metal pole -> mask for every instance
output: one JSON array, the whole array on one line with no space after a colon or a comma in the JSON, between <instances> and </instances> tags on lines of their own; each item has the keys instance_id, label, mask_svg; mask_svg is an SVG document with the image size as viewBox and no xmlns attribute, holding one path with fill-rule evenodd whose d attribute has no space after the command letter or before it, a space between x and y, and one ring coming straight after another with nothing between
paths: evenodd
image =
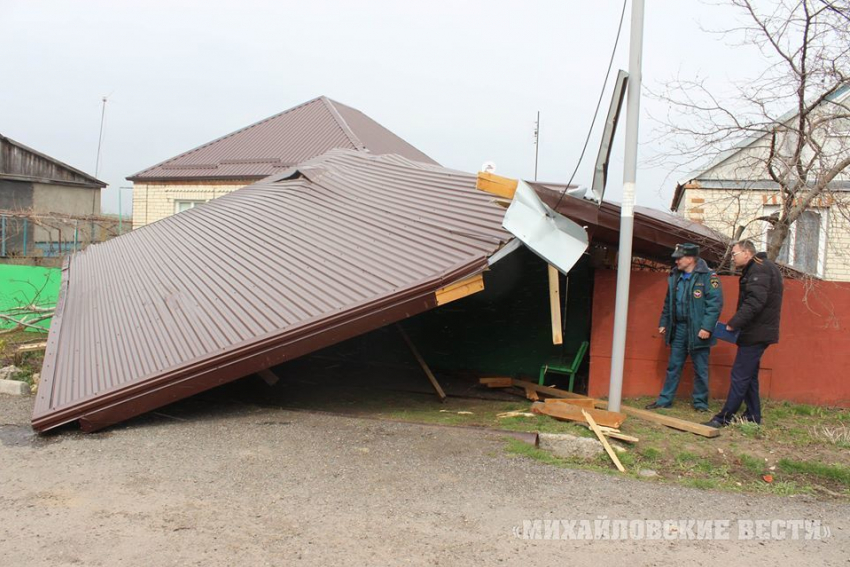
<instances>
[{"instance_id":1,"label":"metal pole","mask_svg":"<svg viewBox=\"0 0 850 567\"><path fill-rule=\"evenodd\" d=\"M535 131L535 147L536 145L535 153L535 161L534 180L537 181L538 171L539 142L540 128L540 110L537 113L537 119Z\"/></svg>"},{"instance_id":2,"label":"metal pole","mask_svg":"<svg viewBox=\"0 0 850 567\"><path fill-rule=\"evenodd\" d=\"M629 295L634 217L636 166L638 143L638 131L640 104L642 43L643 35L644 0L632 0L632 6L630 38L629 75L625 147L623 192L621 214L616 294L608 409L612 411L620 411L621 403Z\"/></svg>"},{"instance_id":3,"label":"metal pole","mask_svg":"<svg viewBox=\"0 0 850 567\"><path fill-rule=\"evenodd\" d=\"M118 192L119 215L118 224L118 232L120 236L122 233L122 223L123 215L121 194L122 196L122 187L118 187Z\"/></svg>"}]
</instances>

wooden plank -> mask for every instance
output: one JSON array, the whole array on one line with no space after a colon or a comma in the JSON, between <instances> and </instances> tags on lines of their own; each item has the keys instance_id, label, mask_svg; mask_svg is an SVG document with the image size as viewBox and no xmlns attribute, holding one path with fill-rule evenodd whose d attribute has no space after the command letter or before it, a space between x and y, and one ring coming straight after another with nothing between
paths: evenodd
<instances>
[{"instance_id":1,"label":"wooden plank","mask_svg":"<svg viewBox=\"0 0 850 567\"><path fill-rule=\"evenodd\" d=\"M512 382L514 386L524 389L531 388L537 392L552 397L575 399L591 399L586 396L563 390L556 388L539 385L531 382L517 379L513 379Z\"/></svg>"},{"instance_id":2,"label":"wooden plank","mask_svg":"<svg viewBox=\"0 0 850 567\"><path fill-rule=\"evenodd\" d=\"M402 327L396 323L396 327L399 332L431 383L437 394L441 402L445 402L447 397L436 378Z\"/></svg>"},{"instance_id":3,"label":"wooden plank","mask_svg":"<svg viewBox=\"0 0 850 567\"><path fill-rule=\"evenodd\" d=\"M15 350L14 357L14 361L16 365L22 364L21 363L23 353L31 352L35 352L45 350L47 346L47 342L42 342L38 343L34 343L26 344L18 346Z\"/></svg>"},{"instance_id":4,"label":"wooden plank","mask_svg":"<svg viewBox=\"0 0 850 567\"><path fill-rule=\"evenodd\" d=\"M512 379L509 377L486 377L478 379L481 384L486 385L491 388L503 388L512 387Z\"/></svg>"},{"instance_id":5,"label":"wooden plank","mask_svg":"<svg viewBox=\"0 0 850 567\"><path fill-rule=\"evenodd\" d=\"M661 414L624 405L621 408L621 412L630 416L664 425L671 428L711 438L720 436L720 430L700 424ZM593 399L582 395L551 387L541 386L525 381L513 379L513 384L519 388L534 387L536 391L554 397L577 399ZM598 409L607 409L607 401L598 400L594 403Z\"/></svg>"},{"instance_id":6,"label":"wooden plank","mask_svg":"<svg viewBox=\"0 0 850 567\"><path fill-rule=\"evenodd\" d=\"M558 345L563 344L561 315L559 272L555 266L549 265L548 268L549 293L550 297L550 310L552 330L552 338L553 344Z\"/></svg>"},{"instance_id":7,"label":"wooden plank","mask_svg":"<svg viewBox=\"0 0 850 567\"><path fill-rule=\"evenodd\" d=\"M623 434L619 432L610 431L602 430L603 435L607 437L631 443L635 443L639 442L639 438Z\"/></svg>"},{"instance_id":8,"label":"wooden plank","mask_svg":"<svg viewBox=\"0 0 850 567\"><path fill-rule=\"evenodd\" d=\"M532 412L549 416L558 419L581 422L585 421L583 414L585 412L590 412L597 421L603 425L614 428L618 428L625 420L627 416L621 413L611 412L595 409L588 410L569 404L556 404L536 403L532 405Z\"/></svg>"},{"instance_id":9,"label":"wooden plank","mask_svg":"<svg viewBox=\"0 0 850 567\"><path fill-rule=\"evenodd\" d=\"M435 293L436 302L438 306L451 302L484 290L483 274L478 275L459 281L439 289Z\"/></svg>"},{"instance_id":10,"label":"wooden plank","mask_svg":"<svg viewBox=\"0 0 850 567\"><path fill-rule=\"evenodd\" d=\"M266 382L269 386L273 386L279 381L279 377L268 369L257 372L256 374Z\"/></svg>"},{"instance_id":11,"label":"wooden plank","mask_svg":"<svg viewBox=\"0 0 850 567\"><path fill-rule=\"evenodd\" d=\"M518 185L518 180L499 176L492 173L483 172L479 172L477 177L476 188L482 191L497 195L509 199L513 199L515 193Z\"/></svg>"},{"instance_id":12,"label":"wooden plank","mask_svg":"<svg viewBox=\"0 0 850 567\"><path fill-rule=\"evenodd\" d=\"M720 434L720 430L704 425L657 413L628 406L621 406L621 411L625 414L645 420L661 424L671 428L692 433L710 438L718 437ZM603 408L607 408L607 402L603 401L599 401L596 407Z\"/></svg>"},{"instance_id":13,"label":"wooden plank","mask_svg":"<svg viewBox=\"0 0 850 567\"><path fill-rule=\"evenodd\" d=\"M583 399L555 398L549 398L544 401L548 404L561 404L565 403L579 407L587 409L594 409L595 407L596 400L591 398Z\"/></svg>"},{"instance_id":14,"label":"wooden plank","mask_svg":"<svg viewBox=\"0 0 850 567\"><path fill-rule=\"evenodd\" d=\"M535 402L540 400L540 398L536 391L532 389L528 388L525 389L525 394L527 398L528 399Z\"/></svg>"},{"instance_id":15,"label":"wooden plank","mask_svg":"<svg viewBox=\"0 0 850 567\"><path fill-rule=\"evenodd\" d=\"M621 472L625 472L625 469L600 429L590 412L582 409L581 411L586 420L604 447L609 456L617 468Z\"/></svg>"}]
</instances>

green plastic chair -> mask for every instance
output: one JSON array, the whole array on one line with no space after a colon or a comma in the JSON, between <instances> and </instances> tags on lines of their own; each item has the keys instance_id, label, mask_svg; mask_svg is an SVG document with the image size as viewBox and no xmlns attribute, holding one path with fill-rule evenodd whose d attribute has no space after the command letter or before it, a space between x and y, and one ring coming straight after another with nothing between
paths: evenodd
<instances>
[{"instance_id":1,"label":"green plastic chair","mask_svg":"<svg viewBox=\"0 0 850 567\"><path fill-rule=\"evenodd\" d=\"M538 384L543 386L545 376L547 372L551 372L563 374L568 374L570 377L568 391L572 392L574 387L575 374L579 369L582 363L584 357L589 347L589 342L584 340L581 344L571 365L568 366L555 364L545 364L541 367Z\"/></svg>"}]
</instances>

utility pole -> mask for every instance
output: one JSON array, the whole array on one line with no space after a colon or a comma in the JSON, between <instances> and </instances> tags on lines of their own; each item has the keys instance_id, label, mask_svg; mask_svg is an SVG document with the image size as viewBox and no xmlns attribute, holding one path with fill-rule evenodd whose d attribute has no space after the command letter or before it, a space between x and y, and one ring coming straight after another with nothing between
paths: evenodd
<instances>
[{"instance_id":1,"label":"utility pole","mask_svg":"<svg viewBox=\"0 0 850 567\"><path fill-rule=\"evenodd\" d=\"M534 180L537 181L538 164L539 148L540 122L540 110L537 113L537 119L534 132L535 146L536 146L535 153L535 159Z\"/></svg>"},{"instance_id":2,"label":"utility pole","mask_svg":"<svg viewBox=\"0 0 850 567\"><path fill-rule=\"evenodd\" d=\"M102 111L100 127L98 144L97 151L95 172L94 176L97 177L99 172L103 134L105 114L106 105L107 101L107 95L102 98Z\"/></svg>"},{"instance_id":3,"label":"utility pole","mask_svg":"<svg viewBox=\"0 0 850 567\"><path fill-rule=\"evenodd\" d=\"M616 294L608 409L615 412L620 411L621 404L627 321L628 314L634 217L636 172L640 102L643 27L644 13L644 0L632 0L632 8L630 32L629 73L624 166L623 193L621 212Z\"/></svg>"}]
</instances>

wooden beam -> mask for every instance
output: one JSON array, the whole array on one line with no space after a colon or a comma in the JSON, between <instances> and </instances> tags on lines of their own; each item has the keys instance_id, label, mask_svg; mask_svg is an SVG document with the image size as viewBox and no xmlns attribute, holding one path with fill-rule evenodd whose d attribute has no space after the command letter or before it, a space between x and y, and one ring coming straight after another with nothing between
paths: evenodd
<instances>
[{"instance_id":1,"label":"wooden beam","mask_svg":"<svg viewBox=\"0 0 850 567\"><path fill-rule=\"evenodd\" d=\"M546 394L548 396L553 397L575 399L592 399L585 396L556 388L539 385L534 383L517 379L513 379L512 382L514 386L524 389L530 388L540 393Z\"/></svg>"},{"instance_id":2,"label":"wooden beam","mask_svg":"<svg viewBox=\"0 0 850 567\"><path fill-rule=\"evenodd\" d=\"M35 352L45 350L47 346L47 342L41 342L35 343L26 344L18 346L15 350L14 357L14 361L16 365L20 365L22 358L23 354L29 352Z\"/></svg>"},{"instance_id":3,"label":"wooden beam","mask_svg":"<svg viewBox=\"0 0 850 567\"><path fill-rule=\"evenodd\" d=\"M513 199L515 193L518 186L518 180L499 176L492 173L479 172L477 179L476 188L482 191L486 192L509 199Z\"/></svg>"},{"instance_id":4,"label":"wooden beam","mask_svg":"<svg viewBox=\"0 0 850 567\"><path fill-rule=\"evenodd\" d=\"M437 305L443 305L450 302L484 290L483 274L479 274L454 283L439 289L435 293Z\"/></svg>"},{"instance_id":5,"label":"wooden beam","mask_svg":"<svg viewBox=\"0 0 850 567\"><path fill-rule=\"evenodd\" d=\"M628 415L656 423L675 429L692 433L710 438L718 437L720 434L720 430L712 427L649 411L628 406L621 406L621 411ZM603 401L599 401L596 407L603 408L607 408L607 402Z\"/></svg>"},{"instance_id":6,"label":"wooden beam","mask_svg":"<svg viewBox=\"0 0 850 567\"><path fill-rule=\"evenodd\" d=\"M478 379L481 384L486 385L491 388L505 388L512 387L512 379L509 377L486 377Z\"/></svg>"},{"instance_id":7,"label":"wooden beam","mask_svg":"<svg viewBox=\"0 0 850 567\"><path fill-rule=\"evenodd\" d=\"M396 327L399 332L431 383L437 394L441 402L445 402L447 397L436 378L433 374L428 366L400 324L396 323Z\"/></svg>"},{"instance_id":8,"label":"wooden beam","mask_svg":"<svg viewBox=\"0 0 850 567\"><path fill-rule=\"evenodd\" d=\"M526 387L525 392L526 398L534 402L536 402L540 400L540 398L536 391L532 389Z\"/></svg>"},{"instance_id":9,"label":"wooden beam","mask_svg":"<svg viewBox=\"0 0 850 567\"><path fill-rule=\"evenodd\" d=\"M556 404L536 403L532 405L532 412L549 416L558 419L581 422L585 421L583 416L585 412L589 412L597 421L603 425L614 428L619 428L626 418L625 414L595 409L588 410L569 404Z\"/></svg>"},{"instance_id":10,"label":"wooden beam","mask_svg":"<svg viewBox=\"0 0 850 567\"><path fill-rule=\"evenodd\" d=\"M591 414L585 410L581 410L584 417L604 447L609 456L617 468L621 472L625 472L625 469L619 459L616 455Z\"/></svg>"},{"instance_id":11,"label":"wooden beam","mask_svg":"<svg viewBox=\"0 0 850 567\"><path fill-rule=\"evenodd\" d=\"M623 434L619 432L613 431L607 431L603 429L602 432L606 437L615 439L631 443L635 443L639 442L639 438Z\"/></svg>"},{"instance_id":12,"label":"wooden beam","mask_svg":"<svg viewBox=\"0 0 850 567\"><path fill-rule=\"evenodd\" d=\"M552 331L552 344L559 345L563 343L562 330L559 274L558 269L549 264L548 271L550 306Z\"/></svg>"},{"instance_id":13,"label":"wooden beam","mask_svg":"<svg viewBox=\"0 0 850 567\"><path fill-rule=\"evenodd\" d=\"M257 372L256 374L266 382L269 386L273 386L279 381L279 377L268 369Z\"/></svg>"},{"instance_id":14,"label":"wooden beam","mask_svg":"<svg viewBox=\"0 0 850 567\"><path fill-rule=\"evenodd\" d=\"M711 438L720 436L720 430L700 424L661 414L624 405L621 408L621 412L633 417L661 424L671 428ZM553 397L579 399L592 399L585 396L551 387L541 386L525 381L513 379L513 384L519 388L533 387L537 392L546 394ZM607 401L597 400L594 405L600 409L607 409Z\"/></svg>"},{"instance_id":15,"label":"wooden beam","mask_svg":"<svg viewBox=\"0 0 850 567\"><path fill-rule=\"evenodd\" d=\"M557 398L549 398L545 400L545 403L550 404L561 404L565 403L579 407L587 409L594 409L595 407L596 400L591 398L583 399Z\"/></svg>"}]
</instances>

